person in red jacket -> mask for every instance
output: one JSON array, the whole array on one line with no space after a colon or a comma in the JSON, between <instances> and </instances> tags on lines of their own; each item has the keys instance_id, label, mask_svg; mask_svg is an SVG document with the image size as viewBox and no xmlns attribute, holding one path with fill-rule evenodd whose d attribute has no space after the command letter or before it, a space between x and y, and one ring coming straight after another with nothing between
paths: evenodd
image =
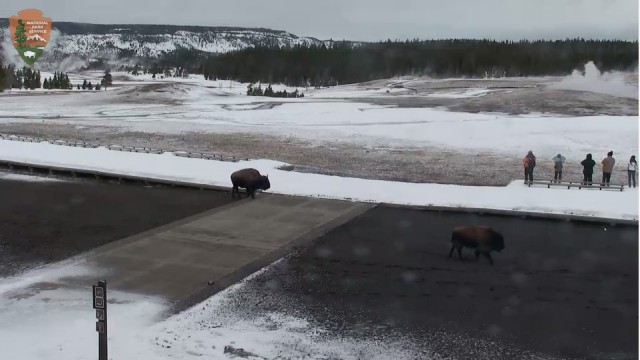
<instances>
[{"instance_id":1,"label":"person in red jacket","mask_svg":"<svg viewBox=\"0 0 640 360\"><path fill-rule=\"evenodd\" d=\"M527 155L523 158L523 162L525 177L525 184L528 180L529 182L533 181L533 170L536 164L536 158L530 150Z\"/></svg>"}]
</instances>

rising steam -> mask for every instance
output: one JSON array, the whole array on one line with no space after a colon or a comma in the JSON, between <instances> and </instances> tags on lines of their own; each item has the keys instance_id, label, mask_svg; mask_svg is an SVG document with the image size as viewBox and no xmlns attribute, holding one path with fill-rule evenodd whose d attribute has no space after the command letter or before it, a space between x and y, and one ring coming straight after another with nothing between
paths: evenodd
<instances>
[{"instance_id":1,"label":"rising steam","mask_svg":"<svg viewBox=\"0 0 640 360\"><path fill-rule=\"evenodd\" d=\"M573 73L557 83L549 86L549 88L556 89L567 90L584 91L605 94L620 97L638 99L638 76L637 69L634 73L612 72L601 72L591 60L584 67L584 71L574 70Z\"/></svg>"}]
</instances>

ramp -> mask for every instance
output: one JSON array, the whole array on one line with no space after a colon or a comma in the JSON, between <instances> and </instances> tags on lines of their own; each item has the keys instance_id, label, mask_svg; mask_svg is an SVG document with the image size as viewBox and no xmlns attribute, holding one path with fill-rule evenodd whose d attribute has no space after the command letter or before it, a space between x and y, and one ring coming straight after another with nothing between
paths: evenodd
<instances>
[{"instance_id":1,"label":"ramp","mask_svg":"<svg viewBox=\"0 0 640 360\"><path fill-rule=\"evenodd\" d=\"M341 201L262 194L255 200L246 199L104 246L89 253L85 265L98 270L94 277L68 277L60 280L64 285L88 286L100 279L106 279L110 289L148 295L159 296L173 303L175 312L187 308L251 274L285 255L295 247L309 244L313 239L365 212L374 205Z\"/></svg>"}]
</instances>

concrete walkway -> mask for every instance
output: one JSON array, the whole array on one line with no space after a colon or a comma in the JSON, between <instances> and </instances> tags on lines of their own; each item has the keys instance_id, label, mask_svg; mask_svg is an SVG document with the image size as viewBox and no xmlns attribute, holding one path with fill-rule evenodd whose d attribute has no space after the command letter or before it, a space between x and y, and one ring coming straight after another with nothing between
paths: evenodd
<instances>
[{"instance_id":1,"label":"concrete walkway","mask_svg":"<svg viewBox=\"0 0 640 360\"><path fill-rule=\"evenodd\" d=\"M341 201L259 194L255 200L246 199L128 238L97 248L88 254L85 265L99 270L95 276L85 277L68 277L60 280L66 286L87 286L106 278L110 289L148 295L161 296L174 304L174 311L185 309L221 290L280 258L297 246L308 244L314 239L370 209L373 205Z\"/></svg>"}]
</instances>

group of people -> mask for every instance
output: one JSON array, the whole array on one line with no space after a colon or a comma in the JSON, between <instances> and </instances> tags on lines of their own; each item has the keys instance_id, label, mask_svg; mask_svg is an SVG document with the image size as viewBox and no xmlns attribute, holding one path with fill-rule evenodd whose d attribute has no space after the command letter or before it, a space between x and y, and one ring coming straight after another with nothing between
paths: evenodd
<instances>
[{"instance_id":1,"label":"group of people","mask_svg":"<svg viewBox=\"0 0 640 360\"><path fill-rule=\"evenodd\" d=\"M613 155L613 151L610 151L605 158L601 161L603 174L602 180L601 184L609 186L615 162ZM580 163L583 167L583 184L591 185L593 182L593 174L596 163L593 159L591 154L587 154L585 159ZM533 181L533 171L536 165L536 158L530 150L523 160L525 178L525 182ZM562 179L563 165L567 159L559 153L551 159L554 164L554 181L559 183ZM629 187L636 187L636 173L638 165L635 156L632 155L627 165L628 181Z\"/></svg>"}]
</instances>

